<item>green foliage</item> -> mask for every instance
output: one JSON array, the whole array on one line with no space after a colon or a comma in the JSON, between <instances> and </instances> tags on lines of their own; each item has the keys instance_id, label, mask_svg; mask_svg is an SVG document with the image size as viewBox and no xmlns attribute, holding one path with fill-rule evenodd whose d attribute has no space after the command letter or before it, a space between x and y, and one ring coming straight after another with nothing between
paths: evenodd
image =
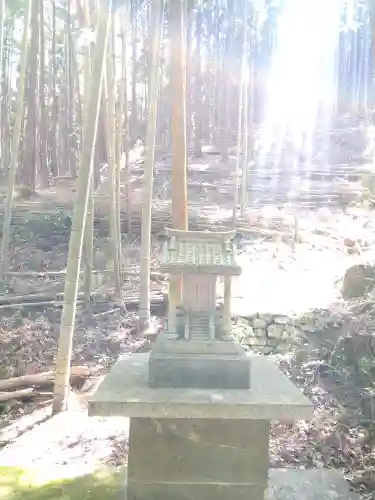
<instances>
[{"instance_id":1,"label":"green foliage","mask_svg":"<svg viewBox=\"0 0 375 500\"><path fill-rule=\"evenodd\" d=\"M96 500L117 500L121 497L124 487L124 473L110 470L102 470L72 479L55 480L41 479L40 474L43 471L37 470L26 470L14 467L0 467L0 499L5 500Z\"/></svg>"}]
</instances>

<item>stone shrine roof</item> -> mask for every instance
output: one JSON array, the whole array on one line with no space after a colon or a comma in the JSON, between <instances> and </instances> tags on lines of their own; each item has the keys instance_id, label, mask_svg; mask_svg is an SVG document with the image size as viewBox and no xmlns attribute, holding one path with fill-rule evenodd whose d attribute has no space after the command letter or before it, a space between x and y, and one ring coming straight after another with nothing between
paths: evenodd
<instances>
[{"instance_id":1,"label":"stone shrine roof","mask_svg":"<svg viewBox=\"0 0 375 500\"><path fill-rule=\"evenodd\" d=\"M176 274L185 273L213 274L222 275L239 275L242 269L236 263L234 246L231 240L234 236L234 232L216 232L182 231L170 229L166 229L165 232L167 239L164 249L163 259L160 267L162 271Z\"/></svg>"}]
</instances>

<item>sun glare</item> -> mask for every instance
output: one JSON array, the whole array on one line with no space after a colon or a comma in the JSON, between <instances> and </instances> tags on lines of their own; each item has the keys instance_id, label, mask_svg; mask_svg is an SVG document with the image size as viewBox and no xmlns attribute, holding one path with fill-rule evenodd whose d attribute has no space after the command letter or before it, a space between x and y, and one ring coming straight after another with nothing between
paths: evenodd
<instances>
[{"instance_id":1,"label":"sun glare","mask_svg":"<svg viewBox=\"0 0 375 500\"><path fill-rule=\"evenodd\" d=\"M283 143L287 140L300 149L308 149L317 120L329 117L335 105L335 71L340 29L341 0L288 0L281 14L277 30L276 46L270 71L268 77L267 99L261 141L263 148L269 152L274 146L273 137L283 135Z\"/></svg>"}]
</instances>

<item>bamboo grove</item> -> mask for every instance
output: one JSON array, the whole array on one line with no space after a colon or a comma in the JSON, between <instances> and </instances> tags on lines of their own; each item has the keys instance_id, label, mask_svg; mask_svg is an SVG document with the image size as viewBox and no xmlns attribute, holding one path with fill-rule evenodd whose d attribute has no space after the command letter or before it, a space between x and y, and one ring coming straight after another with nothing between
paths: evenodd
<instances>
[{"instance_id":1,"label":"bamboo grove","mask_svg":"<svg viewBox=\"0 0 375 500\"><path fill-rule=\"evenodd\" d=\"M111 200L109 208L111 247L116 294L121 303L121 279L120 174L128 171L130 150L140 141L145 147L141 240L140 318L147 326L150 314L150 275L151 219L154 163L157 152L172 151L172 216L174 227L187 228L186 166L188 153L201 157L203 143L218 146L224 162L231 147L237 146L236 186L233 204L233 224L236 220L238 203L242 214L246 195L246 167L254 151L254 131L262 116L264 96L264 76L270 63L275 43L275 26L283 2L218 0L207 1L181 0L112 0L82 0L0 0L0 63L1 77L0 96L0 174L5 197L2 236L0 278L5 280L9 269L10 230L15 188L28 198L61 177L75 179L77 191L72 223L57 362L54 412L61 411L66 405L77 293L80 273L83 267L85 300L88 309L92 294L94 195L101 181L102 165L107 168L111 185ZM371 11L363 1L350 21L358 27L354 30L342 30L340 37L339 88L350 89L351 99L337 95L337 106L343 110L364 112L371 106ZM131 220L131 193L125 192L129 220ZM342 23L349 25L344 12ZM366 61L359 69L357 60ZM178 282L171 285L178 292Z\"/></svg>"}]
</instances>

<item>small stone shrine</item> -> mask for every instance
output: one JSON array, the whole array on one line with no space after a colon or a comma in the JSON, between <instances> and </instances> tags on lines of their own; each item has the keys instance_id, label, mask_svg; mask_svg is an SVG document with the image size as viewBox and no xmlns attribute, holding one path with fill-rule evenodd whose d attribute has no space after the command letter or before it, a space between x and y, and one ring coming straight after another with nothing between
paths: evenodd
<instances>
[{"instance_id":1,"label":"small stone shrine","mask_svg":"<svg viewBox=\"0 0 375 500\"><path fill-rule=\"evenodd\" d=\"M164 257L161 268L181 283L180 301L170 295L167 326L153 346L151 353L137 353L124 355L116 362L89 403L89 415L106 416L125 416L130 418L129 437L129 451L126 490L126 500L265 500L273 489L269 487L269 429L271 420L288 421L312 418L312 404L278 368L275 362L262 356L251 356L232 340L228 326L230 318L230 278L240 273L240 268L236 265L231 233L189 232L167 230ZM216 310L216 288L219 276L225 277L226 285L223 314ZM289 478L284 475L286 488Z\"/></svg>"},{"instance_id":2,"label":"small stone shrine","mask_svg":"<svg viewBox=\"0 0 375 500\"><path fill-rule=\"evenodd\" d=\"M178 276L181 280L181 304L174 304L174 298L170 293L167 332L159 337L153 348L150 358L150 387L171 387L210 389L250 389L250 367L249 358L245 350L231 339L227 326L228 319L216 309L217 285L219 276L230 278L241 273L240 267L236 265L234 247L231 239L235 234L231 232L225 233L182 231L167 229L164 256L160 269L170 275ZM223 312L230 311L230 304L224 303ZM230 296L224 299L230 302Z\"/></svg>"}]
</instances>

